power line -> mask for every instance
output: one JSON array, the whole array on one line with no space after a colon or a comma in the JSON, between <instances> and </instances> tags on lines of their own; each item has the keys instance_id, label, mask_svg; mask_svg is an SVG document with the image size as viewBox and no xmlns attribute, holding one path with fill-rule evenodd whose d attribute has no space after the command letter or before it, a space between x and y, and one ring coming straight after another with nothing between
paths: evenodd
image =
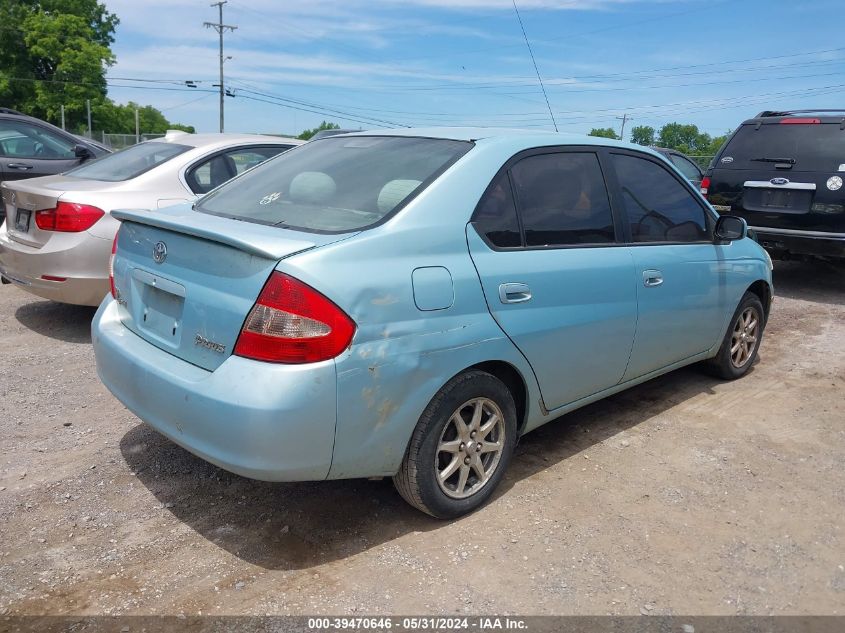
<instances>
[{"instance_id":1,"label":"power line","mask_svg":"<svg viewBox=\"0 0 845 633\"><path fill-rule=\"evenodd\" d=\"M247 99L253 101L261 102L291 109L309 112L325 116L326 113L315 110L283 103L246 95L239 95L240 98ZM357 119L347 116L340 116L341 120L346 120L364 124L365 125L374 125L371 122ZM382 127L384 126L376 125L376 127Z\"/></svg>"},{"instance_id":2,"label":"power line","mask_svg":"<svg viewBox=\"0 0 845 633\"><path fill-rule=\"evenodd\" d=\"M515 1L516 0L512 0L514 10L524 37L537 77L539 83L548 108L551 119L556 132L558 131L558 129L546 91L529 41Z\"/></svg>"},{"instance_id":3,"label":"power line","mask_svg":"<svg viewBox=\"0 0 845 633\"><path fill-rule=\"evenodd\" d=\"M277 100L284 103L289 103L307 107L320 109L331 114L346 116L350 113L327 106L280 96L270 93L261 92L253 89L254 87L241 81L239 82L248 88L239 88L240 91L260 96ZM409 127L409 126L389 120L363 115L355 115L353 112L353 116L369 119L368 124L376 123L377 124L385 124L390 126Z\"/></svg>"},{"instance_id":4,"label":"power line","mask_svg":"<svg viewBox=\"0 0 845 633\"><path fill-rule=\"evenodd\" d=\"M689 73L681 73L665 75L649 75L649 73L658 73L666 71L702 68L759 61L771 61L788 58L845 51L845 47L824 49L791 54L716 62L641 70L633 70L622 72L604 74L576 75L563 79L546 79L545 84L558 84L574 80L609 79L620 77L622 81L640 81L647 78L666 78L681 77L702 74L710 74L710 71ZM390 86L394 88L413 89L426 89L451 88L464 85L474 88L502 88L528 86L532 85L526 77L514 77L496 82L492 81L473 82L457 81L442 84ZM799 62L794 64L782 64L775 66L747 67L717 71L722 73L751 72L770 69L777 70L788 67L844 63L845 59L839 58L832 60ZM646 75L633 78L632 75Z\"/></svg>"}]
</instances>

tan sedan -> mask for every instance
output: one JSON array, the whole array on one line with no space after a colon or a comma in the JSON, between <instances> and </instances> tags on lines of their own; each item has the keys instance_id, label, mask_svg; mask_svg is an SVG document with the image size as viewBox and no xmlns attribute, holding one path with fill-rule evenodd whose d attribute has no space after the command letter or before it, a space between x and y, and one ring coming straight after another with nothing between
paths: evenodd
<instances>
[{"instance_id":1,"label":"tan sedan","mask_svg":"<svg viewBox=\"0 0 845 633\"><path fill-rule=\"evenodd\" d=\"M2 199L6 213L6 222L0 229L0 277L3 283L13 283L38 296L64 303L97 306L109 291L109 256L119 222L110 215L112 210L124 208L159 208L194 199L269 158L302 143L296 139L257 135L172 133L164 138L145 142L58 175L1 183Z\"/></svg>"}]
</instances>

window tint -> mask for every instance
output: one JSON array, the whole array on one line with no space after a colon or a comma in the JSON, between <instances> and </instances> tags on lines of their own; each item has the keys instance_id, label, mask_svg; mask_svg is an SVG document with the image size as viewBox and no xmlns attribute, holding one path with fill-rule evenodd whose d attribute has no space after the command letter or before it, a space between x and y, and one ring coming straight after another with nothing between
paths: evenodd
<instances>
[{"instance_id":1,"label":"window tint","mask_svg":"<svg viewBox=\"0 0 845 633\"><path fill-rule=\"evenodd\" d=\"M188 171L186 179L192 191L198 194L206 193L237 175L286 150L292 146L276 146L274 147L236 149L207 159Z\"/></svg>"},{"instance_id":2,"label":"window tint","mask_svg":"<svg viewBox=\"0 0 845 633\"><path fill-rule=\"evenodd\" d=\"M624 204L634 242L690 242L708 240L710 231L706 212L690 191L685 187L665 168L652 161L627 155L613 154L613 162L622 191Z\"/></svg>"},{"instance_id":3,"label":"window tint","mask_svg":"<svg viewBox=\"0 0 845 633\"><path fill-rule=\"evenodd\" d=\"M516 247L521 246L521 238L513 195L507 172L505 172L494 181L481 200L476 210L473 221L479 233L486 236L491 243L498 247Z\"/></svg>"},{"instance_id":4,"label":"window tint","mask_svg":"<svg viewBox=\"0 0 845 633\"><path fill-rule=\"evenodd\" d=\"M193 148L189 146L163 142L147 141L109 155L68 171L66 175L81 178L111 182L125 181L133 178Z\"/></svg>"},{"instance_id":5,"label":"window tint","mask_svg":"<svg viewBox=\"0 0 845 633\"><path fill-rule=\"evenodd\" d=\"M50 132L38 126L18 121L2 120L0 124L0 154L9 158L30 159L59 159L66 160L75 158L74 149L75 143Z\"/></svg>"},{"instance_id":6,"label":"window tint","mask_svg":"<svg viewBox=\"0 0 845 633\"><path fill-rule=\"evenodd\" d=\"M701 172L691 161L677 154L670 154L670 160L686 178L692 181L697 181L701 179Z\"/></svg>"},{"instance_id":7,"label":"window tint","mask_svg":"<svg viewBox=\"0 0 845 633\"><path fill-rule=\"evenodd\" d=\"M731 139L721 154L721 159L714 166L721 169L754 169L773 170L774 163L754 159L768 158L795 159L793 170L803 170L837 172L840 164L845 163L845 132L838 123L802 124L785 124L775 123L761 125L758 130L756 125L743 125ZM729 162L722 162L727 158L731 158Z\"/></svg>"},{"instance_id":8,"label":"window tint","mask_svg":"<svg viewBox=\"0 0 845 633\"><path fill-rule=\"evenodd\" d=\"M307 143L264 163L206 196L196 207L198 211L254 222L308 230L339 232L363 229L378 222L430 183L448 166L473 147L471 142L416 137L336 136Z\"/></svg>"},{"instance_id":9,"label":"window tint","mask_svg":"<svg viewBox=\"0 0 845 633\"><path fill-rule=\"evenodd\" d=\"M586 244L613 242L615 238L612 215L605 184L597 156L593 153L568 153L546 154L527 157L514 165L511 172L519 203L527 246Z\"/></svg>"}]
</instances>

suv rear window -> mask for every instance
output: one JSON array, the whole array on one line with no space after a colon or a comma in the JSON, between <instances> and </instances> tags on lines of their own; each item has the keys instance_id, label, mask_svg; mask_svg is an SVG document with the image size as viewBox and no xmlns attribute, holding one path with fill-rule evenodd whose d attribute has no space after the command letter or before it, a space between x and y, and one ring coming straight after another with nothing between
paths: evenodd
<instances>
[{"instance_id":1,"label":"suv rear window","mask_svg":"<svg viewBox=\"0 0 845 633\"><path fill-rule=\"evenodd\" d=\"M147 141L88 163L74 169L69 170L65 175L79 178L110 182L125 181L134 178L151 169L193 148L189 146L171 143Z\"/></svg>"},{"instance_id":2,"label":"suv rear window","mask_svg":"<svg viewBox=\"0 0 845 633\"><path fill-rule=\"evenodd\" d=\"M757 124L747 124L742 126L724 149L713 167L731 169L765 169L767 164L773 168L774 162L758 159L794 159L794 170L809 171L836 172L841 164L845 163L845 130L840 130L840 123L794 124L771 123L762 125L757 130Z\"/></svg>"},{"instance_id":3,"label":"suv rear window","mask_svg":"<svg viewBox=\"0 0 845 633\"><path fill-rule=\"evenodd\" d=\"M198 211L252 222L320 232L342 232L358 230L377 223L419 193L473 146L472 142L412 137L355 136L351 137L332 137L308 143L267 161L204 197L196 207Z\"/></svg>"}]
</instances>

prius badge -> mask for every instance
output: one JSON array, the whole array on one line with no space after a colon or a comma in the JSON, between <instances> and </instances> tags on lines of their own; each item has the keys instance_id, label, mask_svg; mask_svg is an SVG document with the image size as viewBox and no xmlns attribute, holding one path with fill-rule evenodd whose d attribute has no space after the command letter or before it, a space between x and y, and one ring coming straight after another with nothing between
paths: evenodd
<instances>
[{"instance_id":1,"label":"prius badge","mask_svg":"<svg viewBox=\"0 0 845 633\"><path fill-rule=\"evenodd\" d=\"M165 242L159 241L154 245L153 250L153 260L158 264L162 264L165 260L167 256L167 248Z\"/></svg>"}]
</instances>

